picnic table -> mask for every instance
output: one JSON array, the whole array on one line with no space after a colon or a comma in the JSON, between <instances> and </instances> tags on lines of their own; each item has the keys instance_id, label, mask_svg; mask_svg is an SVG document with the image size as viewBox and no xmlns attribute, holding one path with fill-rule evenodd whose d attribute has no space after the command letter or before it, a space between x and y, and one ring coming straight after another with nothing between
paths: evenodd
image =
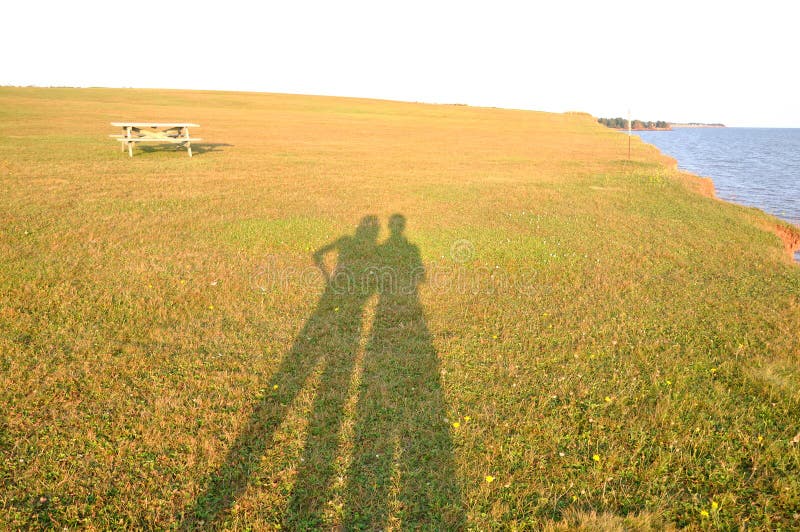
<instances>
[{"instance_id":1,"label":"picnic table","mask_svg":"<svg viewBox=\"0 0 800 532\"><path fill-rule=\"evenodd\" d=\"M110 135L121 143L122 152L128 147L129 156L133 158L133 144L140 142L162 142L178 144L178 147L183 146L187 148L189 156L192 157L191 142L203 140L199 138L192 138L189 133L189 127L201 127L197 124L189 123L134 122L111 122L112 126L120 127L124 130L122 135Z\"/></svg>"}]
</instances>

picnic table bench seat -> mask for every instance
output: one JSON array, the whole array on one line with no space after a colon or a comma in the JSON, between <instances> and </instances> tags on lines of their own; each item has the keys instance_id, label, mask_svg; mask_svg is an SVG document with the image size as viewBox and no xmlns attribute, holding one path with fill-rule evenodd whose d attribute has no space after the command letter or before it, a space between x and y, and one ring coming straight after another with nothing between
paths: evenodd
<instances>
[{"instance_id":1,"label":"picnic table bench seat","mask_svg":"<svg viewBox=\"0 0 800 532\"><path fill-rule=\"evenodd\" d=\"M196 141L202 141L202 138L194 137L133 137L129 138L123 135L108 135L111 137L115 138L119 141L124 142L163 142L180 143Z\"/></svg>"}]
</instances>

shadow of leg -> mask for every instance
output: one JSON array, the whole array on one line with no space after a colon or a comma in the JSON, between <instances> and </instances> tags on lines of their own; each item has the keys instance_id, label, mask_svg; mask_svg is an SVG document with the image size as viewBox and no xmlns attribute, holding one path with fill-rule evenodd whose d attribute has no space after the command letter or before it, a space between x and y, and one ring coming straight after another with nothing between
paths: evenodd
<instances>
[{"instance_id":1,"label":"shadow of leg","mask_svg":"<svg viewBox=\"0 0 800 532\"><path fill-rule=\"evenodd\" d=\"M331 496L332 481L341 440L342 427L351 379L354 372L359 340L362 328L361 323L364 300L360 298L350 302L352 308L341 307L339 311L346 317L338 323L339 329L328 334L330 341L326 342L325 367L322 372L310 416L305 447L285 521L287 528L293 530L321 527L324 507Z\"/></svg>"},{"instance_id":2,"label":"shadow of leg","mask_svg":"<svg viewBox=\"0 0 800 532\"><path fill-rule=\"evenodd\" d=\"M348 472L345 493L345 530L375 530L384 529L389 515L389 500L392 481L392 464L396 447L396 406L390 402L394 394L390 387L395 386L386 364L391 355L380 351L380 347L373 340L366 351L355 421L356 425L351 463Z\"/></svg>"},{"instance_id":3,"label":"shadow of leg","mask_svg":"<svg viewBox=\"0 0 800 532\"><path fill-rule=\"evenodd\" d=\"M419 307L412 317L408 312L410 304L401 313L379 306L365 360L356 418L356 428L353 457L349 471L346 492L345 529L366 529L373 530L385 528L390 518L397 518L404 528L416 529L457 530L465 526L459 485L456 478L451 437L446 420L446 406L440 381L438 359Z\"/></svg>"},{"instance_id":4,"label":"shadow of leg","mask_svg":"<svg viewBox=\"0 0 800 532\"><path fill-rule=\"evenodd\" d=\"M405 391L402 397L402 421L399 426L399 445L402 450L399 466L399 475L402 480L399 496L402 522L410 528L428 528L440 530L459 530L465 526L460 488L456 475L453 445L449 426L446 422L447 408L440 380L439 361L422 315L421 308L417 307L408 320L410 332L396 343L401 352L405 353L399 373L402 383L399 389Z\"/></svg>"},{"instance_id":5,"label":"shadow of leg","mask_svg":"<svg viewBox=\"0 0 800 532\"><path fill-rule=\"evenodd\" d=\"M206 487L185 515L183 529L192 529L212 526L228 512L238 496L244 491L252 475L259 467L262 456L271 443L274 432L287 416L290 406L318 365L330 352L350 353L354 353L357 346L361 319L360 302L353 300L352 296L342 295L328 289L323 295L315 311L299 334L293 347L285 357L266 390L267 396L256 405L243 430L232 444L224 461L209 477ZM323 387L335 389L334 379L330 375L323 379ZM350 371L334 361L328 363L330 370Z\"/></svg>"}]
</instances>

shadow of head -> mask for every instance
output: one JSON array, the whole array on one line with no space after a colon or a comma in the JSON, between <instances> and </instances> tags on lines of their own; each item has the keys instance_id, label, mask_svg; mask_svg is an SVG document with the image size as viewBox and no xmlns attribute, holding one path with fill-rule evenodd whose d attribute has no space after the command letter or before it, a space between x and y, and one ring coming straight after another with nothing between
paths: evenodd
<instances>
[{"instance_id":1,"label":"shadow of head","mask_svg":"<svg viewBox=\"0 0 800 532\"><path fill-rule=\"evenodd\" d=\"M355 231L355 237L360 240L365 240L374 241L376 240L380 230L380 224L376 215L369 215L363 217L360 221Z\"/></svg>"},{"instance_id":2,"label":"shadow of head","mask_svg":"<svg viewBox=\"0 0 800 532\"><path fill-rule=\"evenodd\" d=\"M405 229L406 223L406 219L404 215L400 214L394 214L390 216L388 223L388 227L391 235L396 237L401 235Z\"/></svg>"}]
</instances>

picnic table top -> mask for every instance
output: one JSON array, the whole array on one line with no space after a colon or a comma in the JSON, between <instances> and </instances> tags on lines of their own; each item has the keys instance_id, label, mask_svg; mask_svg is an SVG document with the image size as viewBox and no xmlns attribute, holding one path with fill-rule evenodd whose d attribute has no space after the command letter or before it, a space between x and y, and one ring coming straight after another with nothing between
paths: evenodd
<instances>
[{"instance_id":1,"label":"picnic table top","mask_svg":"<svg viewBox=\"0 0 800 532\"><path fill-rule=\"evenodd\" d=\"M197 124L191 123L172 123L150 122L112 122L111 125L119 127L158 127L162 128L177 127L201 127Z\"/></svg>"}]
</instances>

